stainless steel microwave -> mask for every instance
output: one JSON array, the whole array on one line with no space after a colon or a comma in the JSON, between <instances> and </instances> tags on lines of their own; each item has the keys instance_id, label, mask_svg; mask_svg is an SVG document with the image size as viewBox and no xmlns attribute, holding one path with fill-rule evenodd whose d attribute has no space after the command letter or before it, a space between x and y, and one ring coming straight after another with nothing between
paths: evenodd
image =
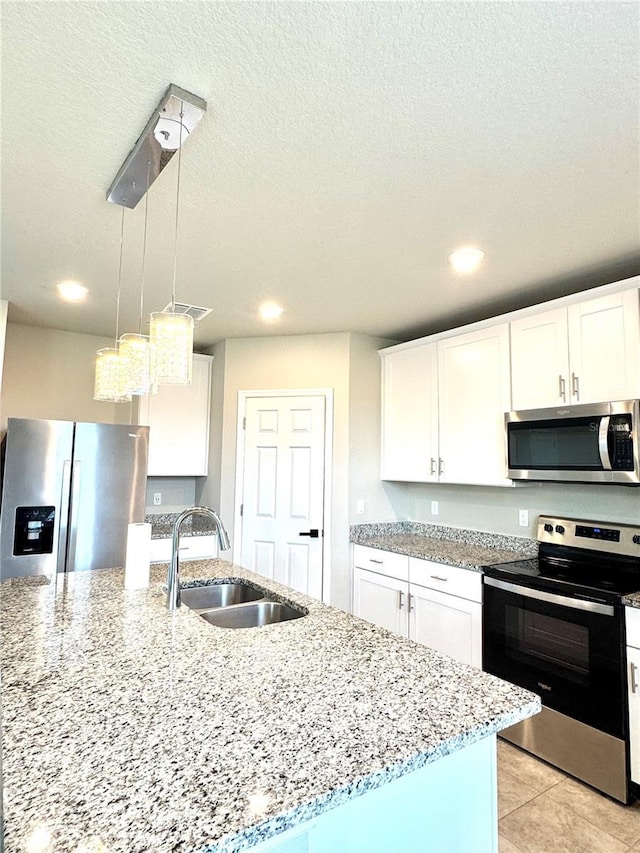
<instances>
[{"instance_id":1,"label":"stainless steel microwave","mask_svg":"<svg viewBox=\"0 0 640 853\"><path fill-rule=\"evenodd\" d=\"M613 483L628 485L640 485L640 457L638 445L639 413L639 400L594 404L585 404L512 412L505 414L508 476L513 479L555 481Z\"/></svg>"}]
</instances>

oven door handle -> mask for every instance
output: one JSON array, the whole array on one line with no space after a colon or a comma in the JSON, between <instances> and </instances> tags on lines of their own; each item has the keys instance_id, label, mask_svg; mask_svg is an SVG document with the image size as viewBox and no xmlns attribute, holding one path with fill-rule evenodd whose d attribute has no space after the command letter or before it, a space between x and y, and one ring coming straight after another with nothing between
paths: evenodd
<instances>
[{"instance_id":1,"label":"oven door handle","mask_svg":"<svg viewBox=\"0 0 640 853\"><path fill-rule=\"evenodd\" d=\"M586 611L608 616L613 616L615 612L613 606L605 604L577 599L526 587L485 576L484 584L506 591L515 593L524 597L538 600L566 607L577 610Z\"/></svg>"},{"instance_id":2,"label":"oven door handle","mask_svg":"<svg viewBox=\"0 0 640 853\"><path fill-rule=\"evenodd\" d=\"M604 470L612 470L612 465L610 459L608 445L608 437L610 422L610 416L605 416L601 418L598 433L598 444L601 463Z\"/></svg>"}]
</instances>

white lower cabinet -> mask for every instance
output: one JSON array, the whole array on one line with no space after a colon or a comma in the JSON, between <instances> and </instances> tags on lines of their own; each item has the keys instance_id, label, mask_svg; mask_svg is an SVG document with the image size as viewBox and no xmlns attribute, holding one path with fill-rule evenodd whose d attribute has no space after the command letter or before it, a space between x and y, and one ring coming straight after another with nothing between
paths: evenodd
<instances>
[{"instance_id":1,"label":"white lower cabinet","mask_svg":"<svg viewBox=\"0 0 640 853\"><path fill-rule=\"evenodd\" d=\"M630 748L630 775L633 782L640 784L640 610L632 607L626 607L627 655L627 673L629 724Z\"/></svg>"},{"instance_id":2,"label":"white lower cabinet","mask_svg":"<svg viewBox=\"0 0 640 853\"><path fill-rule=\"evenodd\" d=\"M448 655L459 661L481 668L482 650L481 574L477 572L420 559L407 557L364 546L354 545L354 614L386 629Z\"/></svg>"},{"instance_id":3,"label":"white lower cabinet","mask_svg":"<svg viewBox=\"0 0 640 853\"><path fill-rule=\"evenodd\" d=\"M218 557L218 544L216 535L202 536L181 537L180 542L179 556L181 561L201 559L212 559ZM150 559L152 563L170 561L172 549L172 538L167 538L151 539Z\"/></svg>"},{"instance_id":4,"label":"white lower cabinet","mask_svg":"<svg viewBox=\"0 0 640 853\"><path fill-rule=\"evenodd\" d=\"M412 584L410 590L410 599L409 634L415 641L448 655L457 660L481 668L482 664L481 631L481 604Z\"/></svg>"},{"instance_id":5,"label":"white lower cabinet","mask_svg":"<svg viewBox=\"0 0 640 853\"><path fill-rule=\"evenodd\" d=\"M363 569L354 568L354 613L361 617L401 636L408 636L408 604L409 586L407 582L392 578Z\"/></svg>"}]
</instances>

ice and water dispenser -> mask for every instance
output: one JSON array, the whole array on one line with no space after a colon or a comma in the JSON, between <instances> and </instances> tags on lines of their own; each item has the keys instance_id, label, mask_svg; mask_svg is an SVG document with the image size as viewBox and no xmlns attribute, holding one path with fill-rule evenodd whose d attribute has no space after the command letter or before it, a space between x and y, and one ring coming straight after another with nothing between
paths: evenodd
<instances>
[{"instance_id":1,"label":"ice and water dispenser","mask_svg":"<svg viewBox=\"0 0 640 853\"><path fill-rule=\"evenodd\" d=\"M13 555L17 556L29 554L41 554L52 553L53 549L55 518L55 506L24 506L16 507Z\"/></svg>"}]
</instances>

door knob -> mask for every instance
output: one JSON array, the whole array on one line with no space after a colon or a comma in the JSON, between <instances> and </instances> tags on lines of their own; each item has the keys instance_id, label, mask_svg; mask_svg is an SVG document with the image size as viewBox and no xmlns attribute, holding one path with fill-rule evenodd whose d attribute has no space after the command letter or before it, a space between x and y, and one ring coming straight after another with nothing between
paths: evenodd
<instances>
[{"instance_id":1,"label":"door knob","mask_svg":"<svg viewBox=\"0 0 640 853\"><path fill-rule=\"evenodd\" d=\"M319 538L319 529L312 529L306 532L299 532L299 536L308 536L311 538Z\"/></svg>"}]
</instances>

